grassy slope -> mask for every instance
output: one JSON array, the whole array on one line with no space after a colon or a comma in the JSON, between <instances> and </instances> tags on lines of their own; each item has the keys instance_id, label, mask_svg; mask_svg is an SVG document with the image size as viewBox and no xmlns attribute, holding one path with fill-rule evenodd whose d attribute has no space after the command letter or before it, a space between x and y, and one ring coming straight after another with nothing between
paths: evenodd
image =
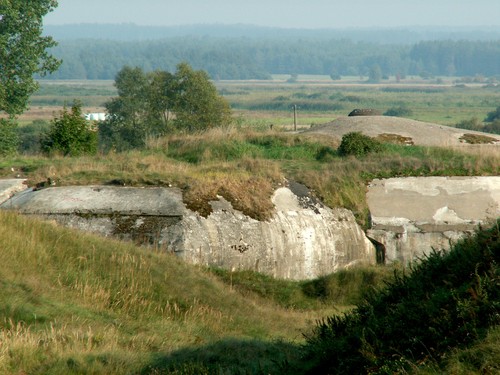
<instances>
[{"instance_id":1,"label":"grassy slope","mask_svg":"<svg viewBox=\"0 0 500 375\"><path fill-rule=\"evenodd\" d=\"M302 340L302 333L319 312L301 312L286 310L257 297L248 295L244 297L219 281L211 274L192 266L188 266L172 256L56 227L50 223L43 223L9 213L0 212L0 237L1 241L0 264L0 373L58 374L79 373L122 373L139 372L152 366L167 367L174 358L188 358L191 362L212 352L228 351L227 345L235 350L225 357L234 366L271 368L277 365L270 360L284 361L297 352L296 344Z\"/></svg>"},{"instance_id":2,"label":"grassy slope","mask_svg":"<svg viewBox=\"0 0 500 375\"><path fill-rule=\"evenodd\" d=\"M372 293L360 302L361 293L387 280L387 274L379 271L346 272L305 283L288 283L246 273L229 274L223 271L208 271L185 264L173 256L77 232L10 213L0 212L0 237L2 248L0 255L0 373L13 374L130 374L210 374L217 372L254 374L273 373L354 373L352 368L336 368L339 357L345 367L353 364L358 374L365 365L374 373L409 372L425 374L455 373L460 374L482 373L494 374L500 362L499 329L489 325L497 324L500 311L498 258L500 249L498 227L466 241L447 256L434 255L409 276L399 277L384 293ZM354 299L359 305L359 309L343 318L333 318L336 310L331 302L352 303ZM342 320L353 322L347 328L333 331L328 324L342 325ZM308 333L309 341L306 352L302 351L303 333ZM331 316L314 328L311 323L321 316ZM280 306L300 305L307 310L290 310ZM346 295L346 290L356 285L358 289Z\"/></svg>"}]
</instances>

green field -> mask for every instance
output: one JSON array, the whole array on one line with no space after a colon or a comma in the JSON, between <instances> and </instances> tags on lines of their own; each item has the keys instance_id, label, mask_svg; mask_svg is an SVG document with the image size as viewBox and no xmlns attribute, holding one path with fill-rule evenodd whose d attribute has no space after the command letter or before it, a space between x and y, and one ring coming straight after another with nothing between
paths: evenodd
<instances>
[{"instance_id":1,"label":"green field","mask_svg":"<svg viewBox=\"0 0 500 375\"><path fill-rule=\"evenodd\" d=\"M366 84L366 78L354 77L346 77L338 81L333 81L325 76L304 76L300 75L295 83L287 83L288 76L275 76L272 81L219 81L215 83L219 91L231 104L241 122L257 126L273 125L291 127L293 123L293 105L298 107L297 124L300 128L330 121L337 117L346 115L355 108L374 108L383 113L393 107L404 106L410 109L412 119L452 126L462 121L476 117L481 120L491 111L495 109L500 101L500 87L483 84L456 84L458 78L444 77L432 80L425 80L411 77L398 83L394 79L384 80L377 84ZM102 107L109 98L116 94L112 81L42 81L40 90L32 97L31 106L33 110L61 106L75 99L80 99L85 107Z\"/></svg>"}]
</instances>

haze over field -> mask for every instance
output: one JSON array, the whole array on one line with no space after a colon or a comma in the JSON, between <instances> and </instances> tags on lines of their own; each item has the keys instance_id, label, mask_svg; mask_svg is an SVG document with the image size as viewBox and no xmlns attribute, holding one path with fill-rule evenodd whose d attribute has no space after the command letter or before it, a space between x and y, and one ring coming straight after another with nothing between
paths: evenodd
<instances>
[{"instance_id":1,"label":"haze over field","mask_svg":"<svg viewBox=\"0 0 500 375\"><path fill-rule=\"evenodd\" d=\"M500 2L496 0L423 0L416 2L396 0L309 0L255 0L251 1L233 0L187 0L183 1L163 0L147 0L140 2L133 0L88 0L84 1L60 0L58 8L44 19L47 25L57 25L75 23L134 23L140 25L170 26L192 24L245 24L289 28L339 28L425 26L468 26L479 27L500 25Z\"/></svg>"}]
</instances>

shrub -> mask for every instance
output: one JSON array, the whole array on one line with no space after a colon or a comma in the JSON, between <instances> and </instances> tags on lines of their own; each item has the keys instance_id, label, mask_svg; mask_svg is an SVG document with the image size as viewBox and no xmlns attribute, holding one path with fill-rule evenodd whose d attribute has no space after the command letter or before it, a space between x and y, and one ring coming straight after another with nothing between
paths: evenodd
<instances>
[{"instance_id":1,"label":"shrub","mask_svg":"<svg viewBox=\"0 0 500 375\"><path fill-rule=\"evenodd\" d=\"M382 151L382 144L370 137L365 135L360 132L351 132L344 135L338 150L339 155L344 156L352 155L357 156L363 156L369 153Z\"/></svg>"},{"instance_id":2,"label":"shrub","mask_svg":"<svg viewBox=\"0 0 500 375\"><path fill-rule=\"evenodd\" d=\"M14 154L16 152L18 143L18 138L16 128L17 130L17 124L12 120L4 119L0 119L0 156L5 156Z\"/></svg>"},{"instance_id":3,"label":"shrub","mask_svg":"<svg viewBox=\"0 0 500 375\"><path fill-rule=\"evenodd\" d=\"M464 120L456 124L455 127L462 129L477 131L482 131L482 125L478 118L475 117L468 120Z\"/></svg>"},{"instance_id":4,"label":"shrub","mask_svg":"<svg viewBox=\"0 0 500 375\"><path fill-rule=\"evenodd\" d=\"M482 131L489 133L496 134L500 134L500 118L499 118L488 124L483 127Z\"/></svg>"},{"instance_id":5,"label":"shrub","mask_svg":"<svg viewBox=\"0 0 500 375\"><path fill-rule=\"evenodd\" d=\"M44 136L41 142L42 151L46 153L60 153L66 156L76 156L84 154L95 154L97 151L97 133L91 129L86 119L82 116L81 103L74 101L70 113L65 106L60 116L52 120L50 130Z\"/></svg>"},{"instance_id":6,"label":"shrub","mask_svg":"<svg viewBox=\"0 0 500 375\"><path fill-rule=\"evenodd\" d=\"M408 107L402 105L398 107L393 107L387 110L384 114L386 116L403 117L407 117L412 115L412 113L411 109L407 108Z\"/></svg>"},{"instance_id":7,"label":"shrub","mask_svg":"<svg viewBox=\"0 0 500 375\"><path fill-rule=\"evenodd\" d=\"M487 116L484 121L487 122L493 122L496 120L500 120L500 106L499 106L493 111L488 113Z\"/></svg>"},{"instance_id":8,"label":"shrub","mask_svg":"<svg viewBox=\"0 0 500 375\"><path fill-rule=\"evenodd\" d=\"M50 125L47 121L41 120L34 120L32 123L18 128L19 146L18 148L20 153L27 154L38 154L41 150L41 140L43 136L49 129Z\"/></svg>"},{"instance_id":9,"label":"shrub","mask_svg":"<svg viewBox=\"0 0 500 375\"><path fill-rule=\"evenodd\" d=\"M379 374L408 373L411 366L433 360L440 361L450 349L464 347L485 336L489 328L499 324L500 292L500 271L498 265L500 258L500 220L491 229L478 231L474 236L467 237L455 244L450 252L433 252L412 269L410 276L397 272L393 281L389 282L386 289L371 294L350 314L343 316L333 316L319 322L312 336L308 337L307 353L302 362L308 369L302 373L360 374L364 373Z\"/></svg>"}]
</instances>

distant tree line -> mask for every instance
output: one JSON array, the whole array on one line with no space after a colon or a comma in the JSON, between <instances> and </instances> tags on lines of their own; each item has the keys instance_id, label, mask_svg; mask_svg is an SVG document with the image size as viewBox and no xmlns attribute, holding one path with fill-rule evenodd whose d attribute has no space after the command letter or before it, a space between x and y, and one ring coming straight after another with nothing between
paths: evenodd
<instances>
[{"instance_id":1,"label":"distant tree line","mask_svg":"<svg viewBox=\"0 0 500 375\"><path fill-rule=\"evenodd\" d=\"M344 76L368 76L375 68L380 70L381 77L414 75L431 76L479 76L490 77L500 75L500 65L497 60L500 55L500 41L426 41L411 45L370 43L347 40L327 40L322 38L272 39L200 37L179 37L169 39L131 42L104 40L64 40L52 50L53 54L63 60L62 67L50 77L56 79L114 79L119 70L126 65L139 67L145 71L163 70L172 71L180 61L187 61L193 68L206 70L212 79L266 79L272 74L314 74L329 75L334 79Z\"/></svg>"}]
</instances>

